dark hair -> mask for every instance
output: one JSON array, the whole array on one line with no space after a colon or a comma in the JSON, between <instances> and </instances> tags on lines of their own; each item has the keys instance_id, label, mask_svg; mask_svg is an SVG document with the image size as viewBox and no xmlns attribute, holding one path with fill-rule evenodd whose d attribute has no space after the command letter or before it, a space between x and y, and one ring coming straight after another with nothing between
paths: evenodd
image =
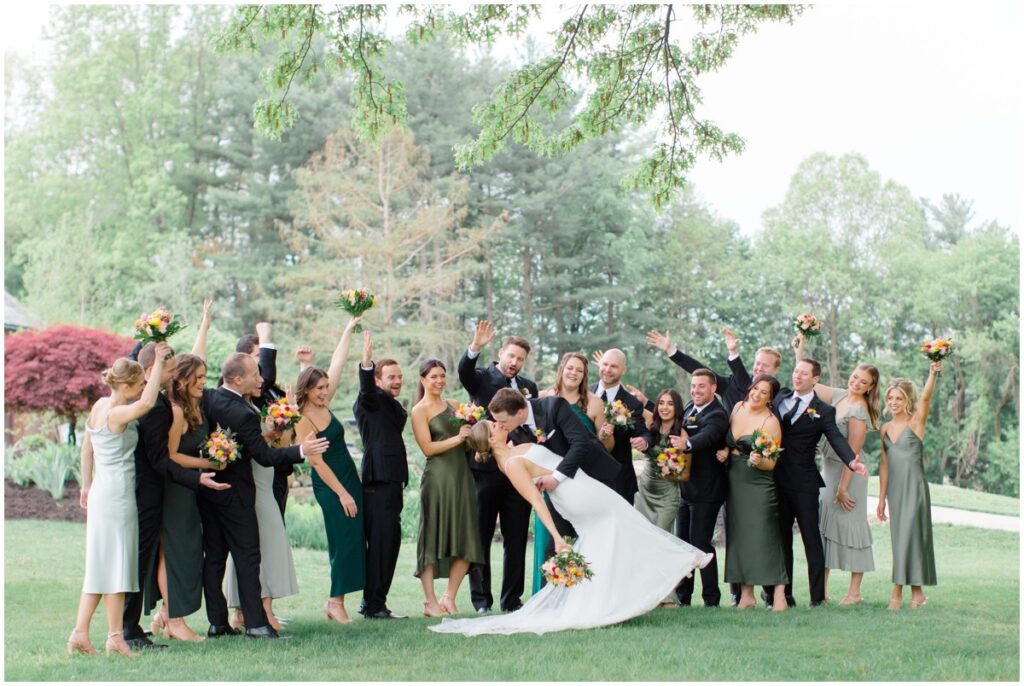
<instances>
[{"instance_id":1,"label":"dark hair","mask_svg":"<svg viewBox=\"0 0 1024 686\"><path fill-rule=\"evenodd\" d=\"M156 360L156 343L148 343L139 351L137 360L142 366L145 371L152 368ZM171 352L173 355L173 348Z\"/></svg>"},{"instance_id":2,"label":"dark hair","mask_svg":"<svg viewBox=\"0 0 1024 686\"><path fill-rule=\"evenodd\" d=\"M766 373L762 373L755 376L745 392L744 397L742 402L746 402L751 390L759 383L763 381L768 383L770 388L770 396L768 402L769 407L782 386L775 376Z\"/></svg>"},{"instance_id":3,"label":"dark hair","mask_svg":"<svg viewBox=\"0 0 1024 686\"><path fill-rule=\"evenodd\" d=\"M315 388L323 378L329 377L327 373L322 368L312 365L303 370L298 377L294 391L295 395L294 402L301 410L306 401L309 392Z\"/></svg>"},{"instance_id":4,"label":"dark hair","mask_svg":"<svg viewBox=\"0 0 1024 686\"><path fill-rule=\"evenodd\" d=\"M684 414L685 404L680 394L675 389L665 389L659 393L654 403L655 407L649 427L652 431L658 434L665 433L669 435L679 435L684 423ZM657 411L657 406L659 402L665 395L669 395L671 398L675 407L674 414L667 432L662 432L663 423ZM654 436L654 438L659 438L659 436Z\"/></svg>"},{"instance_id":5,"label":"dark hair","mask_svg":"<svg viewBox=\"0 0 1024 686\"><path fill-rule=\"evenodd\" d=\"M526 408L526 400L522 393L511 388L501 388L494 396L488 405L488 410L492 416L499 412L509 414L515 413Z\"/></svg>"},{"instance_id":6,"label":"dark hair","mask_svg":"<svg viewBox=\"0 0 1024 686\"><path fill-rule=\"evenodd\" d=\"M245 374L247 361L252 362L251 356L245 353L236 352L230 354L226 359L222 366L222 376L224 381L227 382L235 378Z\"/></svg>"},{"instance_id":7,"label":"dark hair","mask_svg":"<svg viewBox=\"0 0 1024 686\"><path fill-rule=\"evenodd\" d=\"M253 346L259 346L259 337L255 334L246 334L239 339L236 345L236 352L244 353L251 355Z\"/></svg>"},{"instance_id":8,"label":"dark hair","mask_svg":"<svg viewBox=\"0 0 1024 686\"><path fill-rule=\"evenodd\" d=\"M808 357L805 357L798 361L798 365L801 362L807 363L811 365L812 371L813 376L817 377L821 376L821 364L812 358Z\"/></svg>"},{"instance_id":9,"label":"dark hair","mask_svg":"<svg viewBox=\"0 0 1024 686\"><path fill-rule=\"evenodd\" d=\"M398 363L395 359L385 358L376 362L374 371L374 375L377 380L380 380L382 377L382 371L384 367L392 365L398 365Z\"/></svg>"},{"instance_id":10,"label":"dark hair","mask_svg":"<svg viewBox=\"0 0 1024 686\"><path fill-rule=\"evenodd\" d=\"M584 414L586 414L589 406L589 391L588 374L589 364L585 354L578 352L568 352L563 355L559 363L554 388L555 394L560 396L563 390L562 379L562 375L565 367L570 359L576 359L582 362L583 366L583 372L578 391L579 396L577 404Z\"/></svg>"},{"instance_id":11,"label":"dark hair","mask_svg":"<svg viewBox=\"0 0 1024 686\"><path fill-rule=\"evenodd\" d=\"M531 344L525 339L518 336L508 336L503 341L502 349L510 345L515 345L525 350L528 355L531 350Z\"/></svg>"},{"instance_id":12,"label":"dark hair","mask_svg":"<svg viewBox=\"0 0 1024 686\"><path fill-rule=\"evenodd\" d=\"M206 368L206 363L201 357L188 353L183 353L176 356L176 368L167 394L172 404L181 408L186 422L188 431L193 431L202 424L203 419L198 399L191 397L187 391L187 387L192 381L200 367Z\"/></svg>"},{"instance_id":13,"label":"dark hair","mask_svg":"<svg viewBox=\"0 0 1024 686\"><path fill-rule=\"evenodd\" d=\"M425 390L423 384L423 380L431 370L438 367L447 372L446 366L441 360L434 358L430 358L423 362L419 370L419 378L414 399L414 404L422 400L425 394Z\"/></svg>"},{"instance_id":14,"label":"dark hair","mask_svg":"<svg viewBox=\"0 0 1024 686\"><path fill-rule=\"evenodd\" d=\"M711 384L717 387L717 377L715 373L709 369L705 368L699 368L692 372L692 377L702 376L707 377L711 380Z\"/></svg>"}]
</instances>

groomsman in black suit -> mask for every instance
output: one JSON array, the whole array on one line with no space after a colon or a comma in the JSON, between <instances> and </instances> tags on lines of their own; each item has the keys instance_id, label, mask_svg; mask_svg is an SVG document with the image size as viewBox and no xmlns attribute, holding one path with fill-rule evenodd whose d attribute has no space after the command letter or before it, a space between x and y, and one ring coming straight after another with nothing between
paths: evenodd
<instances>
[{"instance_id":1,"label":"groomsman in black suit","mask_svg":"<svg viewBox=\"0 0 1024 686\"><path fill-rule=\"evenodd\" d=\"M222 364L224 385L203 395L204 412L211 427L233 430L240 449L240 458L214 474L217 481L232 485L227 493L202 493L199 500L205 556L203 568L204 599L210 624L208 635L214 637L239 633L228 625L228 607L221 589L229 551L235 563L241 607L248 638L280 638L268 622L261 600L259 532L255 508L255 487L250 460L265 466L298 463L310 456L324 453L329 442L312 434L300 445L274 449L264 440L260 413L249 399L259 388L261 380L257 364L249 354L235 352Z\"/></svg>"},{"instance_id":2,"label":"groomsman in black suit","mask_svg":"<svg viewBox=\"0 0 1024 686\"><path fill-rule=\"evenodd\" d=\"M643 405L622 385L621 380L627 369L625 354L620 349L614 348L603 352L598 363L599 373L599 381L591 385L590 390L600 397L605 406L619 399L630 412L633 426L615 426L614 431L614 446L610 454L622 465L613 489L631 504L638 489L637 479L632 464L632 450L646 451L652 439L643 416Z\"/></svg>"},{"instance_id":3,"label":"groomsman in black suit","mask_svg":"<svg viewBox=\"0 0 1024 686\"><path fill-rule=\"evenodd\" d=\"M539 489L546 492L553 491L563 480L574 478L579 469L613 489L622 466L606 450L594 434L586 428L565 400L555 395L527 400L520 394L510 389L502 389L495 394L489 405L490 413L496 423L509 433L509 439L515 444L542 442L545 447L564 458L552 475L543 477L538 484ZM575 536L573 528L548 501L548 506L557 529L562 536ZM554 554L553 539L549 544L548 556Z\"/></svg>"},{"instance_id":4,"label":"groomsman in black suit","mask_svg":"<svg viewBox=\"0 0 1024 686\"><path fill-rule=\"evenodd\" d=\"M492 460L480 464L470 455L469 463L474 479L478 505L479 529L484 548L485 564L472 569L470 573L471 600L478 613L488 613L494 603L491 588L490 553L496 522L500 517L504 553L503 576L500 604L502 611L510 612L520 608L525 579L525 557L531 509ZM489 321L483 320L478 323L469 347L460 360L458 367L459 379L476 405L486 408L499 389L510 388L528 397L538 397L538 388L533 381L519 375L530 352L530 343L519 337L506 337L498 354L498 361L483 369L476 367L480 351L496 337L494 327Z\"/></svg>"},{"instance_id":5,"label":"groomsman in black suit","mask_svg":"<svg viewBox=\"0 0 1024 686\"><path fill-rule=\"evenodd\" d=\"M692 400L683 411L684 428L688 436L686 440L674 435L670 439L673 446L691 455L691 475L689 481L680 484L682 498L676 521L676 532L679 537L704 552L715 552L712 540L719 511L727 496L727 474L725 462L717 456L718 450L724 446L730 418L716 396L716 375L708 369L698 368L692 373L690 395ZM707 566L700 570L703 602L706 607L719 607L721 596L718 581L717 555ZM695 579L691 576L682 580L676 591L681 605L690 606Z\"/></svg>"},{"instance_id":6,"label":"groomsman in black suit","mask_svg":"<svg viewBox=\"0 0 1024 686\"><path fill-rule=\"evenodd\" d=\"M215 490L229 489L229 485L216 483L213 473L201 473L197 470L183 468L169 458L168 437L172 421L171 404L165 394L160 393L153 409L139 420L138 429L139 438L135 451L136 500L139 518L139 592L126 593L123 615L123 637L133 649L167 647L149 640L140 624L147 580L156 574L156 563L162 524L164 484L167 478L194 490L204 487ZM143 367L147 381L152 372L156 357L157 346L152 343L133 351ZM166 361L161 386L166 389L176 369L176 360L172 357Z\"/></svg>"},{"instance_id":7,"label":"groomsman in black suit","mask_svg":"<svg viewBox=\"0 0 1024 686\"><path fill-rule=\"evenodd\" d=\"M791 608L795 603L792 593L793 565L793 522L795 518L799 526L807 560L811 607L822 605L825 597L823 547L818 518L819 489L825 486L815 462L815 448L823 435L842 461L852 470L866 478L867 471L836 425L834 407L820 400L813 390L820 377L820 364L812 359L805 358L796 364L792 376L793 387L783 389L775 396L774 409L781 422L783 454L774 471L779 493L779 521L786 567L791 583L786 585L787 601ZM767 605L771 605L772 593L766 588L761 593Z\"/></svg>"},{"instance_id":8,"label":"groomsman in black suit","mask_svg":"<svg viewBox=\"0 0 1024 686\"><path fill-rule=\"evenodd\" d=\"M395 360L386 358L373 362L370 332L364 330L364 344L359 374L360 388L353 410L363 443L362 473L364 528L367 547L366 562L366 580L360 612L369 619L403 619L407 617L392 612L385 604L396 568L401 542L401 514L403 507L403 491L408 482L407 455L402 433L407 420L407 412L398 400L403 384L402 369Z\"/></svg>"}]
</instances>

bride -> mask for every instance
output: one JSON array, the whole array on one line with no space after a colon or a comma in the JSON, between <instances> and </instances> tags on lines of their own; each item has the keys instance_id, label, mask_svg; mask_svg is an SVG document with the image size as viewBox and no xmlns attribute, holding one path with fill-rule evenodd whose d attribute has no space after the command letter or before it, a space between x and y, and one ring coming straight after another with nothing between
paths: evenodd
<instances>
[{"instance_id":1,"label":"bride","mask_svg":"<svg viewBox=\"0 0 1024 686\"><path fill-rule=\"evenodd\" d=\"M547 584L518 610L508 614L469 619L445 620L429 629L437 633L488 634L535 633L592 628L619 623L653 610L681 579L711 562L714 553L704 553L653 525L611 489L580 470L549 493L553 507L575 527L578 537L574 549L586 559L594 577L571 588ZM481 421L474 426L467 444L477 452L476 459L482 461L493 458L515 488L532 506L554 539L556 552L569 551L570 547L558 532L535 481L554 472L562 458L540 444L507 445L508 435L495 422Z\"/></svg>"}]
</instances>

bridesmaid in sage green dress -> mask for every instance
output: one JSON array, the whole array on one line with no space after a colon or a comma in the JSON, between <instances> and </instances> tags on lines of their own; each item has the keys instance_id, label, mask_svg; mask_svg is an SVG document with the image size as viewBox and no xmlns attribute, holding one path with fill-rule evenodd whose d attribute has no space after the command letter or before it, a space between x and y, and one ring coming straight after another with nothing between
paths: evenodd
<instances>
[{"instance_id":1,"label":"bridesmaid in sage green dress","mask_svg":"<svg viewBox=\"0 0 1024 686\"><path fill-rule=\"evenodd\" d=\"M446 386L446 368L440 360L429 359L421 366L415 404L411 412L414 436L426 460L420 488L420 517L415 576L419 577L424 591L424 616L435 617L459 613L455 601L460 585L471 565L484 563L484 552L478 529L478 516L474 482L467 463L465 444L471 428L468 424L458 425L454 420L453 407L441 396ZM448 581L446 590L439 601L434 588L434 579L446 577Z\"/></svg>"},{"instance_id":2,"label":"bridesmaid in sage green dress","mask_svg":"<svg viewBox=\"0 0 1024 686\"><path fill-rule=\"evenodd\" d=\"M774 586L773 611L780 612L787 610L784 587L788 582L778 521L779 498L773 472L776 461L763 459L752 451L753 432L760 429L777 440L781 439L781 426L771 409L772 401L780 386L774 376L759 373L754 379L746 398L734 407L726 439L730 452L728 471L729 481L725 576L727 582L741 584L741 597L737 608L742 610L756 607L753 586ZM779 459L787 459L784 452Z\"/></svg>"},{"instance_id":3,"label":"bridesmaid in sage green dress","mask_svg":"<svg viewBox=\"0 0 1024 686\"><path fill-rule=\"evenodd\" d=\"M928 602L921 586L936 585L937 581L928 485L924 475L923 458L923 444L926 421L938 376L942 369L942 362L933 362L919 402L915 401L916 392L913 382L905 378L897 378L890 381L885 394L885 402L892 419L881 427L882 447L879 474L879 500L876 514L881 521L886 521L886 501L891 509L892 579L894 586L888 609L899 610L902 606L903 585L911 585L910 609L918 609Z\"/></svg>"},{"instance_id":4,"label":"bridesmaid in sage green dress","mask_svg":"<svg viewBox=\"0 0 1024 686\"><path fill-rule=\"evenodd\" d=\"M664 450L670 446L669 436L679 436L685 441L688 437L683 427L683 412L685 405L679 393L673 390L663 390L658 396L655 402L655 411L648 420L648 425L655 440L646 453L648 459L638 481L639 489L634 499L634 507L656 526L672 534L681 499L679 484L663 478L656 464L656 458Z\"/></svg>"},{"instance_id":5,"label":"bridesmaid in sage green dress","mask_svg":"<svg viewBox=\"0 0 1024 686\"><path fill-rule=\"evenodd\" d=\"M329 440L330 446L323 455L310 458L314 495L322 511L328 543L331 582L328 600L323 609L324 618L344 624L352 623L344 604L345 595L365 588L365 561L366 549L363 516L363 491L354 462L347 449L342 425L329 409L329 405L336 392L343 368L349 352L351 335L360 318L350 318L332 356L327 372L313 365L302 370L297 381L295 394L302 418L296 427L296 441L301 441L312 432Z\"/></svg>"},{"instance_id":6,"label":"bridesmaid in sage green dress","mask_svg":"<svg viewBox=\"0 0 1024 686\"><path fill-rule=\"evenodd\" d=\"M563 355L559 365L554 386L541 392L538 397L556 395L566 400L588 430L598 435L599 439L606 449L610 450L614 445L614 436L611 425L604 429L606 423L603 404L598 396L589 390L588 371L589 365L585 355L577 352L570 352ZM548 549L553 547L553 542L549 533L540 520L538 514L534 513L534 528L532 594L536 594L546 582L541 567L546 560ZM545 493L546 501L550 507L550 500ZM581 397L581 388L586 393Z\"/></svg>"}]
</instances>

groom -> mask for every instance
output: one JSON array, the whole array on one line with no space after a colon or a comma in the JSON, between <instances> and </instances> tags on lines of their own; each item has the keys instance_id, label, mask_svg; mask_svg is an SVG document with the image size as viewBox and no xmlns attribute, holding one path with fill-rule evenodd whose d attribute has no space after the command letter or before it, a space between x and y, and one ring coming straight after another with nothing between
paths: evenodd
<instances>
[{"instance_id":1,"label":"groom","mask_svg":"<svg viewBox=\"0 0 1024 686\"><path fill-rule=\"evenodd\" d=\"M797 363L792 374L792 388L783 389L775 396L774 409L781 422L783 454L774 471L779 497L779 522L786 568L790 583L786 585L786 598L790 607L796 606L792 591L793 569L793 520L798 523L806 555L809 579L810 605L814 607L822 605L825 597L823 544L819 526L819 489L825 485L815 463L815 448L823 435L842 461L860 476L867 478L867 471L836 425L834 407L818 398L813 389L820 379L821 365L811 358L804 358ZM762 592L762 598L770 608L773 592L766 587Z\"/></svg>"}]
</instances>

